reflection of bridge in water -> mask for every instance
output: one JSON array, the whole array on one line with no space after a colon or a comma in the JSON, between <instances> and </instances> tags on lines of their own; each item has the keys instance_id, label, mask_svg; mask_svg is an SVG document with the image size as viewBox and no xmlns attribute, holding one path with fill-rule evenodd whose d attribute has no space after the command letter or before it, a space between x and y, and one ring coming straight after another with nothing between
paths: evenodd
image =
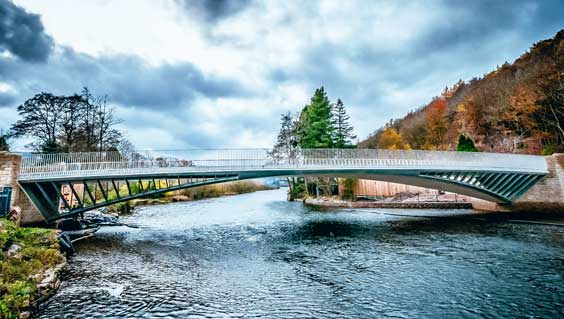
<instances>
[{"instance_id":1,"label":"reflection of bridge in water","mask_svg":"<svg viewBox=\"0 0 564 319\"><path fill-rule=\"evenodd\" d=\"M443 190L500 203L511 203L547 174L547 166L543 157L526 155L486 153L473 153L430 151L397 151L362 149L307 149L296 151L289 155L275 154L269 149L235 149L227 150L148 151L125 155L115 152L59 154L36 154L23 159L18 182L48 222L66 216L72 216L90 210L133 199L185 188L237 180L282 176L324 176L349 177L387 181ZM69 190L69 197L62 193L63 188Z\"/></svg>"}]
</instances>

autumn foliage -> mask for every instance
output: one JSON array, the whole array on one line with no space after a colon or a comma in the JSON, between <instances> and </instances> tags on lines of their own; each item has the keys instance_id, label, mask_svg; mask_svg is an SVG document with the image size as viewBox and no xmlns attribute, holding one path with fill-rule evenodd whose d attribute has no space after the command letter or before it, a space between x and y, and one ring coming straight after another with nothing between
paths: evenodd
<instances>
[{"instance_id":1,"label":"autumn foliage","mask_svg":"<svg viewBox=\"0 0 564 319\"><path fill-rule=\"evenodd\" d=\"M378 148L381 149L399 150L406 149L411 149L409 144L404 143L403 138L395 129L391 127L387 127L383 132L378 142Z\"/></svg>"},{"instance_id":2,"label":"autumn foliage","mask_svg":"<svg viewBox=\"0 0 564 319\"><path fill-rule=\"evenodd\" d=\"M390 143L391 133L391 128L398 134L402 144L408 145L414 149L456 150L459 138L462 134L474 141L478 150L483 151L541 154L564 151L564 29L556 34L554 38L538 42L528 51L511 64L507 62L480 78L474 78L467 82L461 80L452 86L445 89L440 96L434 98L429 104L410 112L402 118L391 121L384 127L377 130L365 140L359 143L359 147L367 148L394 147L395 143Z\"/></svg>"}]
</instances>

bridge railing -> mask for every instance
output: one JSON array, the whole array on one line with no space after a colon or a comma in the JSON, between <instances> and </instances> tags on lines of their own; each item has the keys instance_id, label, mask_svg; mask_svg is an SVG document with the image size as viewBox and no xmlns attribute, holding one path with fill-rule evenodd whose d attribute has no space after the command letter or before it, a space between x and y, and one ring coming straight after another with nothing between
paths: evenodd
<instances>
[{"instance_id":1,"label":"bridge railing","mask_svg":"<svg viewBox=\"0 0 564 319\"><path fill-rule=\"evenodd\" d=\"M44 178L81 175L86 176L108 174L136 174L161 172L214 171L298 168L352 168L365 167L369 168L418 167L449 169L468 167L531 172L546 171L546 165L543 157L535 156L510 154L404 150L350 149L294 149L290 150L280 149L227 149L205 150L192 150L137 151L128 153L112 152L49 154L34 154L23 158L20 175L20 179Z\"/></svg>"}]
</instances>

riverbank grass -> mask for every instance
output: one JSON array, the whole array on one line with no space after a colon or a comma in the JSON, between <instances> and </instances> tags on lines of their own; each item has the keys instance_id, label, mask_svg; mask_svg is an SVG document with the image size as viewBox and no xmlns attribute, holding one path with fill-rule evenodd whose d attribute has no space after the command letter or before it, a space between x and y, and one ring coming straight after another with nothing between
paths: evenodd
<instances>
[{"instance_id":1,"label":"riverbank grass","mask_svg":"<svg viewBox=\"0 0 564 319\"><path fill-rule=\"evenodd\" d=\"M1 278L0 285L0 318L19 318L23 313L28 311L34 299L34 295L37 291L37 285L42 279L40 273L63 262L65 257L59 252L59 245L55 231L51 229L29 228L20 227L12 222L5 219L0 219L0 246L2 250L0 261Z\"/></svg>"}]
</instances>

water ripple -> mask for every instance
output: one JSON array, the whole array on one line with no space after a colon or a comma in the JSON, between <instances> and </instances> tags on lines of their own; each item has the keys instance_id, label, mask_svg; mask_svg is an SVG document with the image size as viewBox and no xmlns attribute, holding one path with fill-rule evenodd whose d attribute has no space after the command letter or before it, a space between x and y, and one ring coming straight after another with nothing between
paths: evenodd
<instances>
[{"instance_id":1,"label":"water ripple","mask_svg":"<svg viewBox=\"0 0 564 319\"><path fill-rule=\"evenodd\" d=\"M564 234L562 228L548 226L484 222L464 219L437 219L390 216L378 211L354 210L343 212L310 210L297 203L286 203L282 191L271 191L226 198L142 208L124 220L144 226L138 229L114 228L103 230L94 238L80 243L60 291L35 317L44 318L323 318L374 317L399 318L428 317L497 318L506 317L564 317ZM424 215L445 213L424 211Z\"/></svg>"}]
</instances>

